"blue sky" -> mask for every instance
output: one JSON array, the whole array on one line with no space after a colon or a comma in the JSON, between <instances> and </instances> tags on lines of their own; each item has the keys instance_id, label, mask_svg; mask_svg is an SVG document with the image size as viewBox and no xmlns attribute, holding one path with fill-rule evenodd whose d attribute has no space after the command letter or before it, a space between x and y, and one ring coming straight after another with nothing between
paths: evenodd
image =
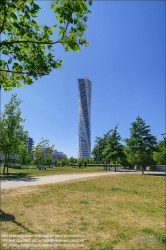
<instances>
[{"instance_id":1,"label":"blue sky","mask_svg":"<svg viewBox=\"0 0 166 250\"><path fill-rule=\"evenodd\" d=\"M88 20L88 27L85 36L89 42L89 47L83 47L80 52L64 52L62 47L58 45L54 46L55 52L55 57L63 59L63 68L55 70L48 76L43 77L30 86L24 86L20 89L14 89L7 93L2 90L2 112L5 104L10 100L12 94L17 93L18 97L24 102L21 105L22 117L27 119L24 125L25 129L29 131L29 136L33 138L36 144L40 142L42 137L49 140L51 144L55 144L55 149L62 151L69 157L77 157L78 147L78 101L77 78L88 77L92 82L91 119L91 140L93 149L96 136L101 136L119 124L118 130L122 138L126 138L130 136L130 124L139 116L150 126L152 134L156 136L158 140L162 139L161 133L165 132L165 1L95 1L90 9L92 12ZM47 25L51 25L55 24L54 16L49 7L49 1L37 1L41 8L40 14L38 18L39 22Z\"/></svg>"}]
</instances>

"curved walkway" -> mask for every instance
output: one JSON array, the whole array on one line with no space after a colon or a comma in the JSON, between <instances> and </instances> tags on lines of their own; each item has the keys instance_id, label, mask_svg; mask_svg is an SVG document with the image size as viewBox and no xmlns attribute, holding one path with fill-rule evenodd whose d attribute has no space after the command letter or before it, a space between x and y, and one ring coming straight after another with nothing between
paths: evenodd
<instances>
[{"instance_id":1,"label":"curved walkway","mask_svg":"<svg viewBox=\"0 0 166 250\"><path fill-rule=\"evenodd\" d=\"M106 171L103 173L91 173L71 174L64 174L52 175L37 177L19 178L13 179L9 179L1 180L1 189L19 188L20 187L31 186L48 184L57 183L73 180L77 180L78 179L94 177L110 175L123 174L142 174L141 171L122 171L114 172L110 171ZM163 176L163 172L154 172L149 173L152 175L157 175L157 173L158 173L158 176Z\"/></svg>"}]
</instances>

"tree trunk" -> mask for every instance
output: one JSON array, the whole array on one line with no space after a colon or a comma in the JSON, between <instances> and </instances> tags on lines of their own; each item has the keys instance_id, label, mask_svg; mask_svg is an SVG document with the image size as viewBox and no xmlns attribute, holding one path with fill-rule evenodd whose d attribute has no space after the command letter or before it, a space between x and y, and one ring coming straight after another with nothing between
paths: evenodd
<instances>
[{"instance_id":1,"label":"tree trunk","mask_svg":"<svg viewBox=\"0 0 166 250\"><path fill-rule=\"evenodd\" d=\"M116 171L116 164L115 166L115 173Z\"/></svg>"},{"instance_id":2,"label":"tree trunk","mask_svg":"<svg viewBox=\"0 0 166 250\"><path fill-rule=\"evenodd\" d=\"M5 173L5 164L4 162L3 171L3 176Z\"/></svg>"},{"instance_id":3,"label":"tree trunk","mask_svg":"<svg viewBox=\"0 0 166 250\"><path fill-rule=\"evenodd\" d=\"M7 156L7 172L8 174L8 170L9 160L9 153Z\"/></svg>"},{"instance_id":4,"label":"tree trunk","mask_svg":"<svg viewBox=\"0 0 166 250\"><path fill-rule=\"evenodd\" d=\"M5 154L4 164L3 171L3 176L5 173L6 166L7 160L7 155Z\"/></svg>"},{"instance_id":5,"label":"tree trunk","mask_svg":"<svg viewBox=\"0 0 166 250\"><path fill-rule=\"evenodd\" d=\"M142 173L143 175L144 173L144 168L143 163L141 163Z\"/></svg>"}]
</instances>

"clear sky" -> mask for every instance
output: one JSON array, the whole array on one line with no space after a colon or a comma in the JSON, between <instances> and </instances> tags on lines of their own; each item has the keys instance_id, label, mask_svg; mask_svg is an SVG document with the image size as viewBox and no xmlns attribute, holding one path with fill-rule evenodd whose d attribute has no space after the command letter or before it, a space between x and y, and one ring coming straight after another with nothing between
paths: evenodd
<instances>
[{"instance_id":1,"label":"clear sky","mask_svg":"<svg viewBox=\"0 0 166 250\"><path fill-rule=\"evenodd\" d=\"M63 68L55 70L48 76L43 77L30 86L24 86L20 89L14 89L6 94L2 89L2 112L4 107L14 93L24 102L21 105L22 117L27 119L24 125L25 129L29 131L29 136L33 138L36 144L40 142L42 137L49 140L51 144L55 144L55 149L64 152L69 157L77 157L78 147L78 101L77 78L88 77L92 82L91 119L91 140L93 149L96 136L101 136L119 124L118 130L122 138L126 138L130 136L130 124L139 116L150 126L152 134L156 136L158 140L162 139L161 133L165 132L165 1L94 1L88 21L88 27L85 35L89 43L89 47L83 47L80 52L69 52L65 53L60 45L55 45L55 57L63 59ZM41 8L40 14L38 19L40 23L48 25L55 24L54 16L49 7L49 1L37 1Z\"/></svg>"}]
</instances>

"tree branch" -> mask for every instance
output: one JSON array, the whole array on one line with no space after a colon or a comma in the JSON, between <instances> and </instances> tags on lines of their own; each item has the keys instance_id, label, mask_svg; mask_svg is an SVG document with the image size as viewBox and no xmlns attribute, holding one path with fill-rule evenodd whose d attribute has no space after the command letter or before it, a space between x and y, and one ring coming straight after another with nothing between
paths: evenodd
<instances>
[{"instance_id":1,"label":"tree branch","mask_svg":"<svg viewBox=\"0 0 166 250\"><path fill-rule=\"evenodd\" d=\"M69 22L67 22L66 27L63 33L62 38L54 42L44 41L40 41L42 42L38 41L28 40L15 41L11 41L7 42L9 41L4 41L0 42L0 47L6 45L6 44L10 44L25 43L32 43L41 44L45 45L46 44L50 45L59 43L63 43L59 40L63 40L63 39L65 36L67 29L69 25Z\"/></svg>"},{"instance_id":2,"label":"tree branch","mask_svg":"<svg viewBox=\"0 0 166 250\"><path fill-rule=\"evenodd\" d=\"M47 41L45 42L35 41L31 40L33 41L29 40L23 40L21 41L15 41L5 42L7 41L0 42L0 47L6 45L6 44L10 44L25 43L33 43L46 45L44 44L50 44L51 45L52 44L61 43L59 40L54 42L48 42Z\"/></svg>"},{"instance_id":3,"label":"tree branch","mask_svg":"<svg viewBox=\"0 0 166 250\"><path fill-rule=\"evenodd\" d=\"M64 37L66 32L69 25L69 22L67 22L66 27L64 31L62 37L62 41Z\"/></svg>"},{"instance_id":4,"label":"tree branch","mask_svg":"<svg viewBox=\"0 0 166 250\"><path fill-rule=\"evenodd\" d=\"M4 28L5 23L6 21L7 11L6 4L4 7L4 17L2 25L0 32L1 34Z\"/></svg>"},{"instance_id":5,"label":"tree branch","mask_svg":"<svg viewBox=\"0 0 166 250\"><path fill-rule=\"evenodd\" d=\"M17 74L32 74L32 72L27 72L19 71L21 72L17 71L7 70L0 69L0 72L7 72ZM36 75L41 74L43 74L43 72L39 72L35 73ZM43 75L47 75L49 74L45 74Z\"/></svg>"}]
</instances>

